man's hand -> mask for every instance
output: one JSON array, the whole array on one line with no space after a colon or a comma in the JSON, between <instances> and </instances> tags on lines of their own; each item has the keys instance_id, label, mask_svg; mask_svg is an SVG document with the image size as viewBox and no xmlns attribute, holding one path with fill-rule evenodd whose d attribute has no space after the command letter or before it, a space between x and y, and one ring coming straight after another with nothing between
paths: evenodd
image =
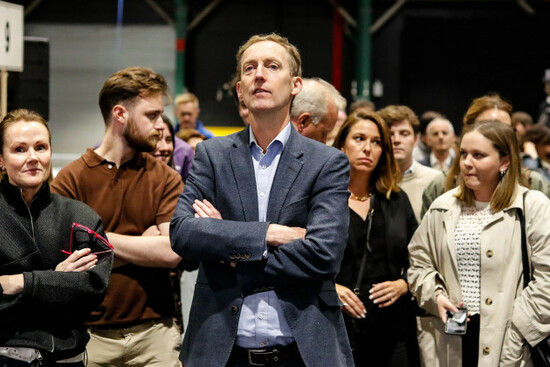
<instances>
[{"instance_id":1,"label":"man's hand","mask_svg":"<svg viewBox=\"0 0 550 367\"><path fill-rule=\"evenodd\" d=\"M370 296L369 297L373 302L374 304L378 304L380 308L387 307L394 303L402 296L407 293L407 284L404 279L399 279L394 281L388 281L380 283L373 285L369 292Z\"/></svg>"},{"instance_id":2,"label":"man's hand","mask_svg":"<svg viewBox=\"0 0 550 367\"><path fill-rule=\"evenodd\" d=\"M90 269L96 265L98 261L96 255L91 253L91 251L89 248L85 248L85 249L74 251L67 259L60 263L56 266L55 271L66 272L82 272L86 271Z\"/></svg>"},{"instance_id":3,"label":"man's hand","mask_svg":"<svg viewBox=\"0 0 550 367\"><path fill-rule=\"evenodd\" d=\"M335 284L337 292L341 302L344 304L341 308L346 313L350 316L354 318L365 318L367 313L365 306L356 294L348 288L339 284Z\"/></svg>"},{"instance_id":4,"label":"man's hand","mask_svg":"<svg viewBox=\"0 0 550 367\"><path fill-rule=\"evenodd\" d=\"M202 201L198 200L194 200L193 208L195 211L195 217L200 218L204 218L223 219L219 211L207 200L203 199Z\"/></svg>"},{"instance_id":5,"label":"man's hand","mask_svg":"<svg viewBox=\"0 0 550 367\"><path fill-rule=\"evenodd\" d=\"M268 227L266 236L268 245L271 246L277 247L297 239L304 239L306 234L306 229L299 227L290 227L282 225L276 224L270 224Z\"/></svg>"},{"instance_id":6,"label":"man's hand","mask_svg":"<svg viewBox=\"0 0 550 367\"><path fill-rule=\"evenodd\" d=\"M0 276L0 284L3 290L3 295L15 295L20 293L23 291L24 283L24 279L23 274L17 274L13 275L4 275Z\"/></svg>"}]
</instances>

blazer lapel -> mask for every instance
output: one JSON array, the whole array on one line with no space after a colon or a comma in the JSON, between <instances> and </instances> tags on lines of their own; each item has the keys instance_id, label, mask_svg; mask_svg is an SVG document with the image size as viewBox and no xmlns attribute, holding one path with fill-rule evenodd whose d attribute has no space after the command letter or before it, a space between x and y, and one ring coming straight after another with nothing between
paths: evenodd
<instances>
[{"instance_id":1,"label":"blazer lapel","mask_svg":"<svg viewBox=\"0 0 550 367\"><path fill-rule=\"evenodd\" d=\"M252 162L251 153L249 145L249 132L250 126L236 135L230 155L230 160L234 177L239 194L239 198L243 209L243 213L244 221L258 221L258 209L257 192L254 168Z\"/></svg>"},{"instance_id":2,"label":"blazer lapel","mask_svg":"<svg viewBox=\"0 0 550 367\"><path fill-rule=\"evenodd\" d=\"M278 222L279 216L284 202L295 180L303 165L303 147L300 142L301 137L297 131L291 125L291 133L282 153L278 165L272 185L269 200L266 219L267 221Z\"/></svg>"}]
</instances>

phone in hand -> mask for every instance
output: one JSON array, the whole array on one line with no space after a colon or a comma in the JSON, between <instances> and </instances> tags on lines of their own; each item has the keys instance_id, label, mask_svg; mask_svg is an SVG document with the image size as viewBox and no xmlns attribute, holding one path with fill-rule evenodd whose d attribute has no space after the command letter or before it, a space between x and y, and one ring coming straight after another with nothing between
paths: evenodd
<instances>
[{"instance_id":1,"label":"phone in hand","mask_svg":"<svg viewBox=\"0 0 550 367\"><path fill-rule=\"evenodd\" d=\"M465 307L460 307L456 313L449 310L447 312L447 319L445 327L445 333L451 335L465 335L467 330L467 326L468 312Z\"/></svg>"}]
</instances>

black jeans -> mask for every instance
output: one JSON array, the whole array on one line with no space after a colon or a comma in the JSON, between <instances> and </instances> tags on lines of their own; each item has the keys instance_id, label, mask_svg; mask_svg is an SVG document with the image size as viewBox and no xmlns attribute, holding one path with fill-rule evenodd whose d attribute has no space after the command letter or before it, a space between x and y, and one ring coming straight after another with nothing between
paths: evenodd
<instances>
[{"instance_id":1,"label":"black jeans","mask_svg":"<svg viewBox=\"0 0 550 367\"><path fill-rule=\"evenodd\" d=\"M62 363L39 361L34 361L30 363L2 356L0 356L0 367L85 367L84 362L70 363Z\"/></svg>"},{"instance_id":2,"label":"black jeans","mask_svg":"<svg viewBox=\"0 0 550 367\"><path fill-rule=\"evenodd\" d=\"M463 359L462 367L478 366L479 342L480 314L478 314L476 315L470 316L470 321L468 322L466 334L462 336L462 361Z\"/></svg>"}]
</instances>

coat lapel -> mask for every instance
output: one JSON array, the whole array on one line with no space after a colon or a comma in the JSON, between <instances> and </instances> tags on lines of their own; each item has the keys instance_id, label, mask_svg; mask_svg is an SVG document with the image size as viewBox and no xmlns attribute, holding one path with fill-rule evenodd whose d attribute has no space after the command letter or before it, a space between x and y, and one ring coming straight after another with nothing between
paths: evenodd
<instances>
[{"instance_id":1,"label":"coat lapel","mask_svg":"<svg viewBox=\"0 0 550 367\"><path fill-rule=\"evenodd\" d=\"M461 207L457 204L458 200L457 200L452 204L452 208L445 213L445 217L443 222L446 239L450 256L452 260L453 266L456 272L456 278L458 279L458 264L456 254L456 248L454 238L454 233L458 220L461 211Z\"/></svg>"},{"instance_id":2,"label":"coat lapel","mask_svg":"<svg viewBox=\"0 0 550 367\"><path fill-rule=\"evenodd\" d=\"M236 182L240 200L243 210L244 221L258 221L258 209L257 192L255 176L249 144L249 132L250 126L235 135L235 138L232 149L230 152L230 160L235 181Z\"/></svg>"},{"instance_id":3,"label":"coat lapel","mask_svg":"<svg viewBox=\"0 0 550 367\"><path fill-rule=\"evenodd\" d=\"M288 140L281 155L270 193L266 219L267 221L278 222L281 210L288 194L303 165L303 147L300 141L302 138L296 130L291 125L291 132Z\"/></svg>"}]
</instances>

